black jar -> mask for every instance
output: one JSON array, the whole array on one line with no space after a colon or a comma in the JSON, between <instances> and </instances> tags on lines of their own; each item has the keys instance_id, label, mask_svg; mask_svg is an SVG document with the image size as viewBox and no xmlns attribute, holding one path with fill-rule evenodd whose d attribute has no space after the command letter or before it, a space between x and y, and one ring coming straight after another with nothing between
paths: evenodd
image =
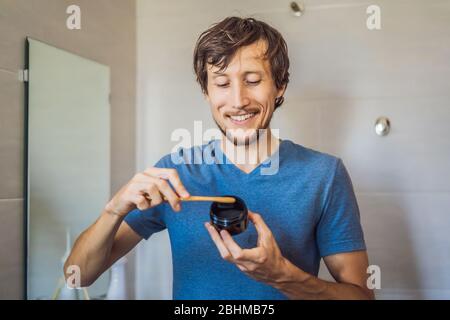
<instances>
[{"instance_id":1,"label":"black jar","mask_svg":"<svg viewBox=\"0 0 450 320\"><path fill-rule=\"evenodd\" d=\"M233 203L223 203L213 202L210 208L210 216L211 222L218 232L224 229L228 231L232 235L236 235L241 233L245 231L247 227L248 221L248 211L246 206L243 200L238 197L234 196L226 196L228 197L232 197L237 200Z\"/></svg>"}]
</instances>

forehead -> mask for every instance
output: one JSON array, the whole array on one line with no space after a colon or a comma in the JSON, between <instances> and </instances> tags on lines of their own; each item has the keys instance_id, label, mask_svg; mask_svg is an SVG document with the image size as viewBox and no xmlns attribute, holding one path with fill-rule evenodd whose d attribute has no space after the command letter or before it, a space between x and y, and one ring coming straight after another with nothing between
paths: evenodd
<instances>
[{"instance_id":1,"label":"forehead","mask_svg":"<svg viewBox=\"0 0 450 320\"><path fill-rule=\"evenodd\" d=\"M267 47L266 43L263 41L258 41L250 45L240 48L233 57L229 64L223 71L219 71L220 67L209 64L207 70L208 74L212 76L223 75L228 75L244 73L254 71L270 73L270 64L264 55L266 51Z\"/></svg>"}]
</instances>

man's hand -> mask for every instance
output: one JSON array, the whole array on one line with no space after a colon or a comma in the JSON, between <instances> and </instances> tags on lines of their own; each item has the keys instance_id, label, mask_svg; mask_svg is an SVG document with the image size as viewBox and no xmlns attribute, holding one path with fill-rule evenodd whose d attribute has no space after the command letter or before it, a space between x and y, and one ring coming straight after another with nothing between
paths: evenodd
<instances>
[{"instance_id":1,"label":"man's hand","mask_svg":"<svg viewBox=\"0 0 450 320\"><path fill-rule=\"evenodd\" d=\"M137 174L124 186L120 189L108 203L105 208L107 212L123 217L135 208L143 210L156 206L162 203L165 196L175 212L181 210L179 197L189 197L189 194L183 185L176 170L169 168L162 168L150 167L143 172ZM173 188L169 185L169 180Z\"/></svg>"},{"instance_id":2,"label":"man's hand","mask_svg":"<svg viewBox=\"0 0 450 320\"><path fill-rule=\"evenodd\" d=\"M330 272L338 283L322 280L302 270L283 257L272 233L259 214L249 212L249 218L254 224L258 233L257 248L243 249L235 242L227 231L223 230L219 234L213 226L207 222L205 226L218 249L223 259L235 264L239 269L254 279L265 283L274 287L291 299L374 299L373 292L366 287L368 259L365 251L360 251L338 254L326 257L324 259Z\"/></svg>"},{"instance_id":3,"label":"man's hand","mask_svg":"<svg viewBox=\"0 0 450 320\"><path fill-rule=\"evenodd\" d=\"M156 206L162 203L165 197L175 212L180 210L180 197L189 197L189 194L183 185L176 170L168 168L160 168L152 167L141 173L136 174L127 184L122 187L106 205L102 213L95 223L83 232L76 241L70 255L64 265L64 275L69 276L66 272L68 266L75 265L81 269L81 286L89 286L106 270L116 261L127 253L143 239L127 224L123 222L124 217L135 208L143 210Z\"/></svg>"},{"instance_id":4,"label":"man's hand","mask_svg":"<svg viewBox=\"0 0 450 320\"><path fill-rule=\"evenodd\" d=\"M274 238L272 233L260 215L249 211L248 215L251 222L255 225L258 235L257 247L250 249L243 249L237 244L226 230L222 230L219 234L215 228L208 221L204 224L218 249L223 259L235 264L239 269L254 279L271 285L275 285L283 274L285 263L285 259L282 255L280 250Z\"/></svg>"}]
</instances>

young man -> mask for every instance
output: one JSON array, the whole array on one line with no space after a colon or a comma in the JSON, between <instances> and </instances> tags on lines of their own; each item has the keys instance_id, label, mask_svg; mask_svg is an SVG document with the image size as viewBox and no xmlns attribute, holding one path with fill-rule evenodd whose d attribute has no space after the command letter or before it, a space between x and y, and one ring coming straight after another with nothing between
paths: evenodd
<instances>
[{"instance_id":1,"label":"young man","mask_svg":"<svg viewBox=\"0 0 450 320\"><path fill-rule=\"evenodd\" d=\"M80 235L65 266L78 265L81 271L81 286L90 285L117 260L137 245L142 239L167 228L169 232L173 258L173 298L181 299L373 299L373 292L366 287L368 261L358 208L350 178L341 160L335 157L306 148L287 140L280 140L271 134L269 126L273 113L283 102L283 95L289 80L287 46L279 32L261 21L230 17L208 29L199 37L194 54L194 68L203 92L210 105L213 118L223 135L223 139L211 141L205 145L182 150L178 153L165 156L155 166L135 175L109 202L96 222ZM209 202L180 202L180 198L192 195L235 195L245 200L249 210L250 225L246 231L233 237L225 231L218 233L209 221ZM321 257L337 282L328 282L317 278ZM198 154L212 154L217 161L197 164L187 160ZM257 159L256 163L237 161L235 150L242 151ZM263 174L266 164L276 161L277 169L271 173ZM261 155L261 147L269 152Z\"/></svg>"}]
</instances>

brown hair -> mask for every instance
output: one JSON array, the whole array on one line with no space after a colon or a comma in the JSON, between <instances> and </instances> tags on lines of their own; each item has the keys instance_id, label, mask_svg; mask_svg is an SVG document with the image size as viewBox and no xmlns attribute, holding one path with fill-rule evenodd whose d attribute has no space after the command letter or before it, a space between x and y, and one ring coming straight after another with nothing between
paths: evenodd
<instances>
[{"instance_id":1,"label":"brown hair","mask_svg":"<svg viewBox=\"0 0 450 320\"><path fill-rule=\"evenodd\" d=\"M197 81L200 85L203 93L207 94L207 63L219 67L221 71L225 70L239 48L250 45L260 40L264 40L268 46L264 56L270 63L272 76L277 89L281 89L289 83L289 62L287 45L281 34L268 24L252 18L228 17L220 22L213 25L199 36L194 50L193 61ZM279 107L284 102L284 97L280 97L275 100L275 109Z\"/></svg>"}]
</instances>

